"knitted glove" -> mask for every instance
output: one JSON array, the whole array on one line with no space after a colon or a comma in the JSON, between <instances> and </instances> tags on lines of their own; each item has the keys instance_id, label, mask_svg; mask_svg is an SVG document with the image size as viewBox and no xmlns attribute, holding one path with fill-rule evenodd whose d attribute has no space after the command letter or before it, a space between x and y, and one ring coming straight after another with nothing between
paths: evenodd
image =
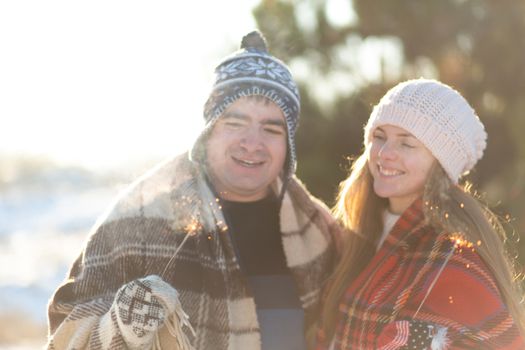
<instances>
[{"instance_id":1,"label":"knitted glove","mask_svg":"<svg viewBox=\"0 0 525 350\"><path fill-rule=\"evenodd\" d=\"M168 315L175 311L177 305L180 305L177 292L172 286L165 282L158 276L151 275L146 277L131 281L119 289L115 297L114 304L116 311L117 323L123 338L130 349L141 349L150 348L153 346L158 329L164 324Z\"/></svg>"}]
</instances>

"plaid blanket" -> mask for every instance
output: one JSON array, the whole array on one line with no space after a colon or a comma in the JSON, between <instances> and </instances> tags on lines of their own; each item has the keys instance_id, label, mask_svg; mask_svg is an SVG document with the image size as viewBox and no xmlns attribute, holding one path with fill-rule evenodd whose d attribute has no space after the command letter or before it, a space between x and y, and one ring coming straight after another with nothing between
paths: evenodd
<instances>
[{"instance_id":1,"label":"plaid blanket","mask_svg":"<svg viewBox=\"0 0 525 350\"><path fill-rule=\"evenodd\" d=\"M173 301L180 301L179 319L188 320L179 327L195 349L260 349L260 334L254 301L238 264L219 203L208 186L199 167L189 161L186 154L163 164L134 183L95 227L81 254L72 266L67 278L54 294L48 306L49 328L48 349L112 349L161 347L172 349L181 346L181 339L174 339L166 320L177 308ZM325 206L310 195L295 177L288 185L280 213L282 240L287 263L297 284L308 328L314 327L319 309L320 290L331 272L335 255L333 236L338 229ZM281 184L276 183L274 190L278 191Z\"/></svg>"},{"instance_id":2,"label":"plaid blanket","mask_svg":"<svg viewBox=\"0 0 525 350\"><path fill-rule=\"evenodd\" d=\"M444 232L437 232L424 222L422 203L419 199L398 220L380 249L366 268L349 287L339 307L340 315L332 349L525 349L525 344L519 333L500 296L492 274L475 250L477 243L458 245L453 236Z\"/></svg>"}]
</instances>

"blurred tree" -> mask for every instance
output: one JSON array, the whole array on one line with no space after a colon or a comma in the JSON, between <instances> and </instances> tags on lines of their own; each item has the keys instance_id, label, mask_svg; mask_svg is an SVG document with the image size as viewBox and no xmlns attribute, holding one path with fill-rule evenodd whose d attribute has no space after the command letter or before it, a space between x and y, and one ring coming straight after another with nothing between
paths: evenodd
<instances>
[{"instance_id":1,"label":"blurred tree","mask_svg":"<svg viewBox=\"0 0 525 350\"><path fill-rule=\"evenodd\" d=\"M361 152L362 143L362 128L373 106L385 92L399 81L420 76L438 79L458 89L474 107L487 128L489 139L485 156L469 177L491 205L497 204L496 211L514 218L513 226L518 232L525 233L525 138L522 134L525 130L525 2L512 0L325 0L262 0L253 12L258 26L268 39L270 50L289 64L300 82L302 94L301 126L297 141L299 163L298 174L315 194L332 206L338 183L346 176L349 164L348 158ZM525 263L525 244L521 243L520 258ZM346 22L341 23L342 11L348 12Z\"/></svg>"}]
</instances>

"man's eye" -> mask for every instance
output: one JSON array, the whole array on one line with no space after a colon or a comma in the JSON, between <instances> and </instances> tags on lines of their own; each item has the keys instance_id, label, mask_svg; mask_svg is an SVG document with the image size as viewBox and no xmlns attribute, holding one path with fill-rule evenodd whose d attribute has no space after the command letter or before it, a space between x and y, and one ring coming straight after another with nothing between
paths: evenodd
<instances>
[{"instance_id":1,"label":"man's eye","mask_svg":"<svg viewBox=\"0 0 525 350\"><path fill-rule=\"evenodd\" d=\"M266 127L264 130L269 133L271 134L278 135L282 135L284 134L284 130L282 128L278 127Z\"/></svg>"},{"instance_id":2,"label":"man's eye","mask_svg":"<svg viewBox=\"0 0 525 350\"><path fill-rule=\"evenodd\" d=\"M224 123L225 126L235 128L242 127L243 124L240 122L232 121L228 121Z\"/></svg>"}]
</instances>

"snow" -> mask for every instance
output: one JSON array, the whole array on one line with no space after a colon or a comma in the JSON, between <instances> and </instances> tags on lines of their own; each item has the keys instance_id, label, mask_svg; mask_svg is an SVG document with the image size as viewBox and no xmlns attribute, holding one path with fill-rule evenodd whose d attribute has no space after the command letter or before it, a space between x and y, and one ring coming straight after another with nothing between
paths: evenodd
<instances>
[{"instance_id":1,"label":"snow","mask_svg":"<svg viewBox=\"0 0 525 350\"><path fill-rule=\"evenodd\" d=\"M46 305L55 290L64 279L69 268L80 252L90 230L98 218L109 206L121 187L114 184L114 180L110 181L88 174L80 170L56 169L36 174L30 179L19 177L0 191L0 317L9 318L5 315L23 315L27 324L35 325L44 331L46 326ZM40 348L45 340L45 332L39 340L39 347L34 347L29 343L10 343L0 335L0 349L25 349ZM24 333L24 327L20 327L19 338L27 340L28 335Z\"/></svg>"}]
</instances>

